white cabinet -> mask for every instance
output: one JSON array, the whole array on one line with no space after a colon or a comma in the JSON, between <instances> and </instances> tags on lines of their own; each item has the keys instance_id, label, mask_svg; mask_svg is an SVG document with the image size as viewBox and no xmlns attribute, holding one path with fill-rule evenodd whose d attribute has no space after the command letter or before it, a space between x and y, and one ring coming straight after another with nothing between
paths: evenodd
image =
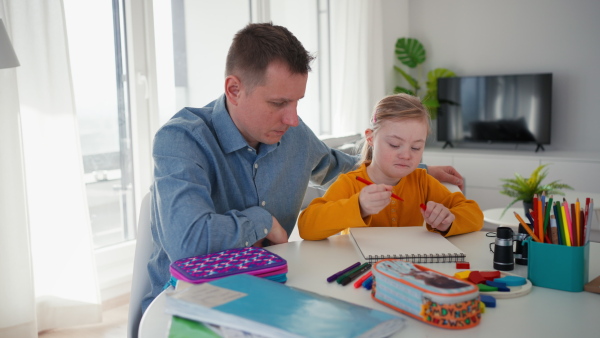
<instances>
[{"instance_id":1,"label":"white cabinet","mask_svg":"<svg viewBox=\"0 0 600 338\"><path fill-rule=\"evenodd\" d=\"M557 180L572 186L577 193L581 192L580 198L585 198L585 192L600 194L600 153L585 153L550 151L536 153L532 151L517 151L468 149L436 149L426 148L422 161L428 165L453 165L465 179L467 198L475 200L480 206L482 210L505 207L510 203L511 198L500 193L503 178L513 178L515 173L519 173L526 178L539 164L551 163L548 167L548 176L543 182L549 182Z\"/></svg>"}]
</instances>

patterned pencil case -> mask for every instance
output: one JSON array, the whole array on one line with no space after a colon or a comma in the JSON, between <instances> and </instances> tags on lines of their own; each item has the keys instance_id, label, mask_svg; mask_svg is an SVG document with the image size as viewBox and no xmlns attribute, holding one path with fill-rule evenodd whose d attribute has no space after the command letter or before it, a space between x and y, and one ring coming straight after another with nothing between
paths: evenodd
<instances>
[{"instance_id":1,"label":"patterned pencil case","mask_svg":"<svg viewBox=\"0 0 600 338\"><path fill-rule=\"evenodd\" d=\"M242 248L235 248L200 256L196 256L178 260L174 262L170 265L170 272L176 279L196 284L210 281L232 275L245 273L281 282L286 282L287 265L287 261L281 257L265 249L256 247L246 247Z\"/></svg>"},{"instance_id":2,"label":"patterned pencil case","mask_svg":"<svg viewBox=\"0 0 600 338\"><path fill-rule=\"evenodd\" d=\"M480 304L478 287L472 284L413 263L396 259L385 259L375 264L372 270L373 279L372 298L387 306L414 318L435 326L451 329L465 329L478 325L481 318Z\"/></svg>"}]
</instances>

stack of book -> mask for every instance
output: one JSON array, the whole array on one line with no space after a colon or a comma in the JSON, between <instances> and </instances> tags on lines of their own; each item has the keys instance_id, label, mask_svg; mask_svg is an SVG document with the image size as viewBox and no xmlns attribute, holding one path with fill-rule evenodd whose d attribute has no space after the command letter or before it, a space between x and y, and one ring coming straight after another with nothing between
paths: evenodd
<instances>
[{"instance_id":1,"label":"stack of book","mask_svg":"<svg viewBox=\"0 0 600 338\"><path fill-rule=\"evenodd\" d=\"M201 332L208 336L217 329L236 330L255 336L266 337L386 337L402 329L405 324L405 319L388 313L353 304L345 301L302 290L247 274L237 274L206 283L191 285L187 288L169 293L166 300L166 312L174 316L169 337L181 336L177 331L194 327L197 333ZM214 334L222 335L222 331Z\"/></svg>"}]
</instances>

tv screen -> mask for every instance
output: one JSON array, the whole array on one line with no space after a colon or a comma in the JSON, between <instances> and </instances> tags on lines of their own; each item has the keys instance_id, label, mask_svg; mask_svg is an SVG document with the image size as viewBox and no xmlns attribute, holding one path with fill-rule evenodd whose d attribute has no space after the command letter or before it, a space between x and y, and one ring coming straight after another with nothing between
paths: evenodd
<instances>
[{"instance_id":1,"label":"tv screen","mask_svg":"<svg viewBox=\"0 0 600 338\"><path fill-rule=\"evenodd\" d=\"M445 78L438 79L438 100L440 104L437 119L437 141L446 141L445 147L454 143L471 142L502 143L533 143L538 145L536 151L545 144L550 144L552 87L552 73L536 74L472 76Z\"/></svg>"}]
</instances>

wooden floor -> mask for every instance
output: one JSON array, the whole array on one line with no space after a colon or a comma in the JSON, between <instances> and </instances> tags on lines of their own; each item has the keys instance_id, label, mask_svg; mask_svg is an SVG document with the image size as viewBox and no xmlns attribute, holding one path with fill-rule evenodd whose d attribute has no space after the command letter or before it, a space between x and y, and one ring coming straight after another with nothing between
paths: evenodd
<instances>
[{"instance_id":1,"label":"wooden floor","mask_svg":"<svg viewBox=\"0 0 600 338\"><path fill-rule=\"evenodd\" d=\"M127 323L129 304L129 296L127 295L106 302L103 306L103 322L101 323L72 328L45 331L40 333L38 337L45 338L78 338L82 337L89 338L123 338L127 337Z\"/></svg>"}]
</instances>

